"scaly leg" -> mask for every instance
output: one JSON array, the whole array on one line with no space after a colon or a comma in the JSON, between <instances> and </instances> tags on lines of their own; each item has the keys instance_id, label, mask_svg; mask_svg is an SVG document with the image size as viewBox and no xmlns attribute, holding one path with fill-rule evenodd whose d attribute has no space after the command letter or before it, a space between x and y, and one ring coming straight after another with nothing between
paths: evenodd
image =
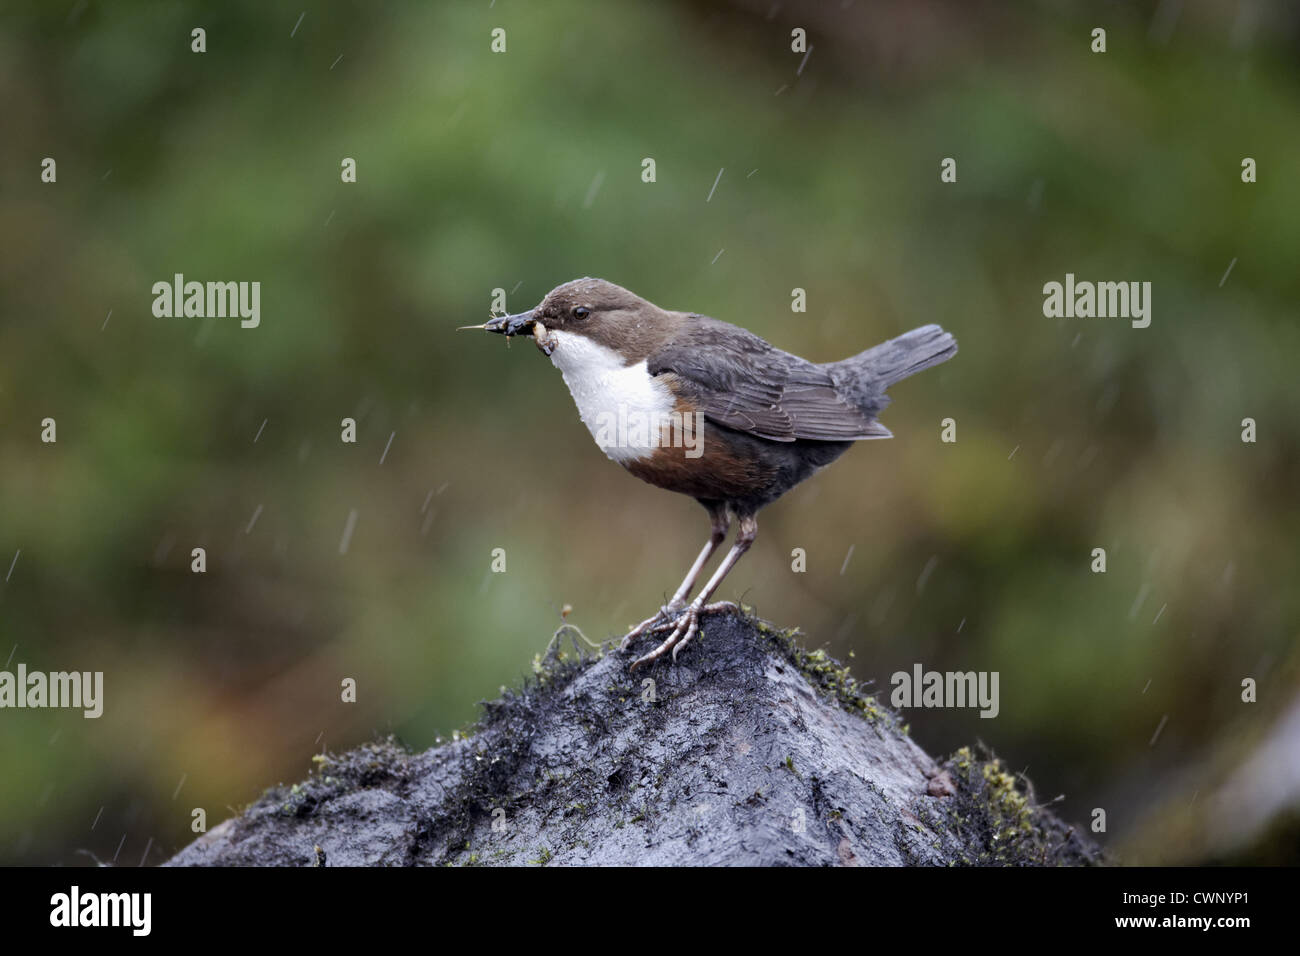
<instances>
[{"instance_id":1,"label":"scaly leg","mask_svg":"<svg viewBox=\"0 0 1300 956\"><path fill-rule=\"evenodd\" d=\"M731 522L724 504L711 502L704 505L709 513L711 524L711 536L670 601L655 615L633 628L623 639L621 647L626 648L638 637L645 633L654 625L671 619L686 606L686 599L690 594L700 573L710 557L725 538Z\"/></svg>"},{"instance_id":2,"label":"scaly leg","mask_svg":"<svg viewBox=\"0 0 1300 956\"><path fill-rule=\"evenodd\" d=\"M674 662L679 652L699 632L699 619L702 615L727 610L736 610L736 604L729 602L705 603L715 591L732 568L749 548L756 537L756 519L753 515L739 516L737 539L727 556L701 592L674 622L662 623L648 628L651 632L672 629L669 637L655 649L632 663L629 669L633 671L638 667L652 662L672 649Z\"/></svg>"}]
</instances>

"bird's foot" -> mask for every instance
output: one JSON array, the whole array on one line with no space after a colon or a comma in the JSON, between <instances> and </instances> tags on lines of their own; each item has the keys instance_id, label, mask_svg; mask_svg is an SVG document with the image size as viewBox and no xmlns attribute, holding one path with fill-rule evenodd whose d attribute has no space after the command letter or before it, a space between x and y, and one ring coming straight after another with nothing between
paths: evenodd
<instances>
[{"instance_id":1,"label":"bird's foot","mask_svg":"<svg viewBox=\"0 0 1300 956\"><path fill-rule=\"evenodd\" d=\"M684 601L676 604L671 603L662 607L656 614L637 625L623 638L620 647L625 650L632 644L635 639L643 635L670 625L686 607Z\"/></svg>"},{"instance_id":2,"label":"bird's foot","mask_svg":"<svg viewBox=\"0 0 1300 956\"><path fill-rule=\"evenodd\" d=\"M684 608L671 619L660 623L653 623L657 618L644 623L651 625L647 628L646 633L652 633L671 629L669 636L658 647L634 661L628 669L632 673L640 666L651 663L671 650L675 663L679 653L699 631L700 618L704 615L728 611L739 611L738 606L731 602L724 601L704 605L692 604ZM629 642L625 639L624 648Z\"/></svg>"}]
</instances>

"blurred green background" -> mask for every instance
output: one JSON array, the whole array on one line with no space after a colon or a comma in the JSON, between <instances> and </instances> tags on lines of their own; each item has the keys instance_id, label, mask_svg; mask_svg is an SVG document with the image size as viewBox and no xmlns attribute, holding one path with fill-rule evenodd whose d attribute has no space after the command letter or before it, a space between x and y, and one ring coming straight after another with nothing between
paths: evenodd
<instances>
[{"instance_id":1,"label":"blurred green background","mask_svg":"<svg viewBox=\"0 0 1300 956\"><path fill-rule=\"evenodd\" d=\"M451 330L484 319L498 286L516 312L575 276L604 276L662 305L726 318L814 361L837 360L922 323L941 322L961 343L956 360L897 386L883 420L898 437L861 446L761 515L758 543L722 588L888 687L890 673L911 668L999 670L1002 712L907 711L917 742L936 754L982 738L1078 824L1107 809L1106 841L1126 862L1299 861L1300 728L1294 716L1298 679L1300 426L1298 29L1295 6L1279 3L614 3L65 3L13 4L0 34L0 571L0 658L36 670L104 670L105 714L0 710L0 863L157 863L189 840L194 806L214 825L273 783L304 777L312 755L392 732L419 750L476 718L476 702L521 679L571 603L570 619L595 640L620 634L669 594L708 533L699 505L635 481L595 449L557 372L530 345ZM1082 279L1152 281L1153 323L1043 317L1041 286L1070 272ZM152 316L152 284L179 272L191 280L261 281L261 324ZM208 573L190 573L190 550L207 548ZM358 703L339 702L342 677L357 679ZM1242 678L1258 680L1259 703L1241 703ZM942 158L958 160L958 182L939 182ZM810 54L791 52L793 28L807 29ZM1107 548L1108 573L1089 572L1094 547ZM508 573L489 573L492 549L506 549ZM1095 26L1108 29L1106 54L1089 52ZM357 444L339 441L345 416L358 420ZM1258 421L1258 443L1240 441L1242 418ZM39 181L45 156L57 159L57 184ZM358 182L340 182L342 158L356 158ZM1258 183L1240 181L1244 156L1258 161ZM57 444L39 440L43 418L57 419ZM791 313L793 288L807 289L808 313ZM794 547L807 549L808 572L791 573ZM192 28L206 29L207 53L191 53ZM957 443L938 440L945 417L957 420ZM489 51L495 27L506 29L507 52ZM656 159L657 183L641 182L644 157Z\"/></svg>"}]
</instances>

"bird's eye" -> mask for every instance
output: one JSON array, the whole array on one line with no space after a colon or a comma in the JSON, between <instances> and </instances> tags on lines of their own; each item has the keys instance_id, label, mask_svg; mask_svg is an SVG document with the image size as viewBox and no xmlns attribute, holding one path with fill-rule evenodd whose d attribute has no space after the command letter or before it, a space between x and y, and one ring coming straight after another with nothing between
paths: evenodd
<instances>
[{"instance_id":1,"label":"bird's eye","mask_svg":"<svg viewBox=\"0 0 1300 956\"><path fill-rule=\"evenodd\" d=\"M573 309L573 316L578 319L584 319L589 316L590 312L589 308L582 306L578 306Z\"/></svg>"}]
</instances>

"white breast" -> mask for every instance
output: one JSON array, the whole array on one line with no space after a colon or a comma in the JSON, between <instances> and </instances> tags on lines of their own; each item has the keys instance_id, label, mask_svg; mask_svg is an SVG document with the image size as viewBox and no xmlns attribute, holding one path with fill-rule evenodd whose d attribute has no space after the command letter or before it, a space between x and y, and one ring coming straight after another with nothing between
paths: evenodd
<instances>
[{"instance_id":1,"label":"white breast","mask_svg":"<svg viewBox=\"0 0 1300 956\"><path fill-rule=\"evenodd\" d=\"M659 426L673 411L676 400L666 384L650 375L645 361L625 366L620 355L583 335L555 330L556 346L550 357L554 365L559 368L577 406L580 417L607 456L620 463L648 456L659 443Z\"/></svg>"}]
</instances>

